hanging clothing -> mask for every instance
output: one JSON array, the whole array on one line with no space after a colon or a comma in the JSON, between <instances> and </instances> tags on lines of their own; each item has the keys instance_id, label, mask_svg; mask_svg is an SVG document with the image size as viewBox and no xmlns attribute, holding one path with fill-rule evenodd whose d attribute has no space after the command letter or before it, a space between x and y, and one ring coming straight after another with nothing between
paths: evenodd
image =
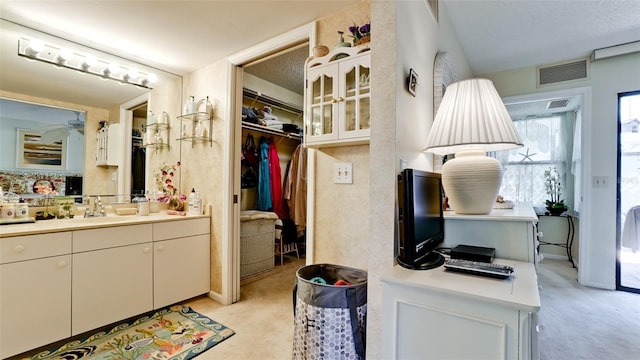
<instances>
[{"instance_id":1,"label":"hanging clothing","mask_svg":"<svg viewBox=\"0 0 640 360\"><path fill-rule=\"evenodd\" d=\"M269 145L265 137L261 137L259 144L259 152L258 175L258 194L257 205L259 210L263 211L267 211L272 209L270 182L269 155Z\"/></svg>"},{"instance_id":2,"label":"hanging clothing","mask_svg":"<svg viewBox=\"0 0 640 360\"><path fill-rule=\"evenodd\" d=\"M284 211L282 192L282 179L280 161L276 146L273 141L273 137L268 140L269 151L268 149L268 157L270 173L270 184L271 196L273 211L277 214L280 219L284 219L286 215Z\"/></svg>"},{"instance_id":3,"label":"hanging clothing","mask_svg":"<svg viewBox=\"0 0 640 360\"><path fill-rule=\"evenodd\" d=\"M627 212L626 217L624 224L621 241L623 247L627 247L631 249L634 253L640 249L640 206L634 206Z\"/></svg>"},{"instance_id":4,"label":"hanging clothing","mask_svg":"<svg viewBox=\"0 0 640 360\"><path fill-rule=\"evenodd\" d=\"M284 198L287 199L287 203L289 207L289 215L298 227L299 234L306 226L307 171L307 149L300 143L296 148L293 154L286 181Z\"/></svg>"},{"instance_id":5,"label":"hanging clothing","mask_svg":"<svg viewBox=\"0 0 640 360\"><path fill-rule=\"evenodd\" d=\"M144 148L140 147L135 147L132 149L131 166L131 178L132 176L131 194L135 194L144 193L145 189L145 171L146 153Z\"/></svg>"}]
</instances>

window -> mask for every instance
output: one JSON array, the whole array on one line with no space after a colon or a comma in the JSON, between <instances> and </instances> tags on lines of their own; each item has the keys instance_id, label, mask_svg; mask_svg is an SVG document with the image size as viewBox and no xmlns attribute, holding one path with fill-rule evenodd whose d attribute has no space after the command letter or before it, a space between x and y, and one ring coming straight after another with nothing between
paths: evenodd
<instances>
[{"instance_id":1,"label":"window","mask_svg":"<svg viewBox=\"0 0 640 360\"><path fill-rule=\"evenodd\" d=\"M562 188L562 198L573 209L573 176L571 172L571 156L573 145L573 126L575 118L575 112L562 113L544 116L531 116L518 119L514 119L514 124L522 139L524 146L507 152L498 152L496 157L500 160L504 168L504 174L500 194L507 200L518 202L528 202L536 206L544 206L545 202L549 197L546 192L544 181L544 172L550 168L556 168L560 176Z\"/></svg>"}]
</instances>

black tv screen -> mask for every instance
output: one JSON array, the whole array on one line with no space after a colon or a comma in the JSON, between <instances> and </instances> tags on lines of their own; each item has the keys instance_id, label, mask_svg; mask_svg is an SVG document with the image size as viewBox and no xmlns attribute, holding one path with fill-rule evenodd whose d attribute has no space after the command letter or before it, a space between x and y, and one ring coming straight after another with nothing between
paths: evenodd
<instances>
[{"instance_id":1,"label":"black tv screen","mask_svg":"<svg viewBox=\"0 0 640 360\"><path fill-rule=\"evenodd\" d=\"M441 174L412 169L405 169L398 175L398 263L405 267L413 269L426 269L436 267L442 264L445 259L437 252L433 251L444 239L443 196Z\"/></svg>"}]
</instances>

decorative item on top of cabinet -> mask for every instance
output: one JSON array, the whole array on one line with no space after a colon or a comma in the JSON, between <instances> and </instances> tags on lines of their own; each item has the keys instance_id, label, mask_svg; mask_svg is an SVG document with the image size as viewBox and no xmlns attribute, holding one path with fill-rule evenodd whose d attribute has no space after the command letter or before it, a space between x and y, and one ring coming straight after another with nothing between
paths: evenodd
<instances>
[{"instance_id":1,"label":"decorative item on top of cabinet","mask_svg":"<svg viewBox=\"0 0 640 360\"><path fill-rule=\"evenodd\" d=\"M192 142L192 148L197 142L209 143L212 148L212 132L213 120L211 114L208 112L197 112L195 113L187 114L179 116L181 123L180 137L176 140L181 141L188 141Z\"/></svg>"},{"instance_id":2,"label":"decorative item on top of cabinet","mask_svg":"<svg viewBox=\"0 0 640 360\"><path fill-rule=\"evenodd\" d=\"M122 151L121 138L118 133L120 130L120 124L116 123L112 124L105 123L98 131L96 141L96 166L118 166L119 153Z\"/></svg>"},{"instance_id":3,"label":"decorative item on top of cabinet","mask_svg":"<svg viewBox=\"0 0 640 360\"><path fill-rule=\"evenodd\" d=\"M153 115L151 111L149 111L149 115L147 119L147 124L143 125L144 139L143 143L146 148L155 148L156 150L165 148L169 149L170 145L169 141L170 137L170 121L168 113L163 112L158 116Z\"/></svg>"},{"instance_id":4,"label":"decorative item on top of cabinet","mask_svg":"<svg viewBox=\"0 0 640 360\"><path fill-rule=\"evenodd\" d=\"M309 147L321 147L355 145L368 144L370 133L370 47L368 43L359 46L335 48L323 57L308 59L306 65L306 83L305 145Z\"/></svg>"}]
</instances>

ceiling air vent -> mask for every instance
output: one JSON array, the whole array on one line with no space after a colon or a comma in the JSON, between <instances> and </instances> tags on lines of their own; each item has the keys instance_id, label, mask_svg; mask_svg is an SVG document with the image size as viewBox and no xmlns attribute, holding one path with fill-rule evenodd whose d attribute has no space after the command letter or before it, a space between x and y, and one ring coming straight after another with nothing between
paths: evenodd
<instances>
[{"instance_id":1,"label":"ceiling air vent","mask_svg":"<svg viewBox=\"0 0 640 360\"><path fill-rule=\"evenodd\" d=\"M552 109L563 108L567 106L569 102L569 99L559 99L555 100L552 100L548 101L546 108L548 109Z\"/></svg>"},{"instance_id":2,"label":"ceiling air vent","mask_svg":"<svg viewBox=\"0 0 640 360\"><path fill-rule=\"evenodd\" d=\"M537 86L543 86L569 81L588 79L588 59L583 59L552 65L537 67Z\"/></svg>"}]
</instances>

